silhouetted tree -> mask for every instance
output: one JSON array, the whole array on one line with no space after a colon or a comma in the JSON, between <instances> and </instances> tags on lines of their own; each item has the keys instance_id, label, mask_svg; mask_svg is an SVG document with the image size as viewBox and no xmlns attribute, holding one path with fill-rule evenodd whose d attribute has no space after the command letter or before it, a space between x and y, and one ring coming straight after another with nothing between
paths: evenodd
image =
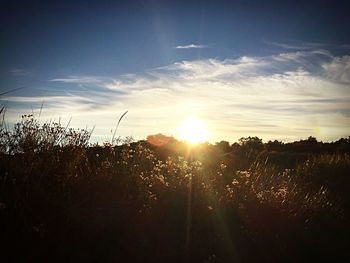
<instances>
[{"instance_id":1,"label":"silhouetted tree","mask_svg":"<svg viewBox=\"0 0 350 263\"><path fill-rule=\"evenodd\" d=\"M262 150L264 146L261 139L255 136L256 137L252 137L248 136L250 137L243 137L239 139L239 141L240 145L246 149L256 151L260 151Z\"/></svg>"},{"instance_id":2,"label":"silhouetted tree","mask_svg":"<svg viewBox=\"0 0 350 263\"><path fill-rule=\"evenodd\" d=\"M230 152L231 150L229 142L225 141L222 141L218 142L214 145L223 152L226 153Z\"/></svg>"},{"instance_id":3,"label":"silhouetted tree","mask_svg":"<svg viewBox=\"0 0 350 263\"><path fill-rule=\"evenodd\" d=\"M266 149L269 151L281 151L283 150L283 146L284 146L283 142L276 140L273 141L269 140L267 144L266 142Z\"/></svg>"}]
</instances>

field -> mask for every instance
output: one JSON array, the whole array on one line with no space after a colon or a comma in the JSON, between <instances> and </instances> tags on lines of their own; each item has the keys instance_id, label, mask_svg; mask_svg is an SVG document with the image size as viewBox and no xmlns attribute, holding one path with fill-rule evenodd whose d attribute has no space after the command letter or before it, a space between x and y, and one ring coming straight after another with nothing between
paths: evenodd
<instances>
[{"instance_id":1,"label":"field","mask_svg":"<svg viewBox=\"0 0 350 263\"><path fill-rule=\"evenodd\" d=\"M215 144L203 143L191 145L160 134L149 136L145 141L122 140L118 137L114 142L101 145L89 143L90 131L74 130L56 123L39 124L35 118L30 116L23 116L22 121L10 130L2 122L0 133L0 224L1 258L6 262L222 262L304 262L323 261L340 262L349 261L350 221L350 137L330 143L318 142L314 137L291 143L272 141L264 143L258 137L246 137L231 145L224 141Z\"/></svg>"}]
</instances>

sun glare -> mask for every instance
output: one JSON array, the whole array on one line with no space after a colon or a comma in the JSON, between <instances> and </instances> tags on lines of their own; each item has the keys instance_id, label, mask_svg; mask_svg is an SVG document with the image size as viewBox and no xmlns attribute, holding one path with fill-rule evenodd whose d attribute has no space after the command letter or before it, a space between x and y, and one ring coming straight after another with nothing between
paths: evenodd
<instances>
[{"instance_id":1,"label":"sun glare","mask_svg":"<svg viewBox=\"0 0 350 263\"><path fill-rule=\"evenodd\" d=\"M184 140L192 144L194 144L206 141L207 139L208 134L206 126L204 122L198 119L194 118L187 118L189 119L185 120L179 130L180 134L180 139Z\"/></svg>"}]
</instances>

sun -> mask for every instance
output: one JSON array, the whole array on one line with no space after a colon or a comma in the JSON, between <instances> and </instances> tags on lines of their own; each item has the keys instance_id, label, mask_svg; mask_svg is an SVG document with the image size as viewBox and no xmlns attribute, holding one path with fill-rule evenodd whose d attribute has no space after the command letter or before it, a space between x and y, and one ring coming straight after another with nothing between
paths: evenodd
<instances>
[{"instance_id":1,"label":"sun","mask_svg":"<svg viewBox=\"0 0 350 263\"><path fill-rule=\"evenodd\" d=\"M189 143L194 144L206 141L208 136L208 132L206 126L204 122L196 118L189 118L184 121L182 125L179 129L180 137L180 139L187 141Z\"/></svg>"}]
</instances>

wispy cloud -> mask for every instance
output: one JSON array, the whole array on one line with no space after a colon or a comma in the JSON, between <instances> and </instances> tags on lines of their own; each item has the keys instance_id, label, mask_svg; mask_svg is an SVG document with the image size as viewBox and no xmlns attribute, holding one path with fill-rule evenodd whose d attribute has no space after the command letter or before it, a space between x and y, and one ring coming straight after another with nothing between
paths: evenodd
<instances>
[{"instance_id":1,"label":"wispy cloud","mask_svg":"<svg viewBox=\"0 0 350 263\"><path fill-rule=\"evenodd\" d=\"M208 48L208 46L206 45L190 44L188 45L179 45L174 48L179 49L197 49Z\"/></svg>"},{"instance_id":2,"label":"wispy cloud","mask_svg":"<svg viewBox=\"0 0 350 263\"><path fill-rule=\"evenodd\" d=\"M71 83L76 84L93 84L100 83L106 80L106 78L94 76L67 76L69 77L51 79L48 81L55 82Z\"/></svg>"},{"instance_id":3,"label":"wispy cloud","mask_svg":"<svg viewBox=\"0 0 350 263\"><path fill-rule=\"evenodd\" d=\"M31 74L31 72L29 70L17 68L16 69L12 69L8 72L14 76L26 76Z\"/></svg>"},{"instance_id":4,"label":"wispy cloud","mask_svg":"<svg viewBox=\"0 0 350 263\"><path fill-rule=\"evenodd\" d=\"M267 40L263 42L265 43L272 46L287 50L298 51L307 50L324 49L333 47L334 48L336 47L341 48L341 46L339 46L331 44L314 42L295 41L289 42L283 42L267 41Z\"/></svg>"},{"instance_id":5,"label":"wispy cloud","mask_svg":"<svg viewBox=\"0 0 350 263\"><path fill-rule=\"evenodd\" d=\"M350 123L350 95L349 91L350 75L350 56L335 56L325 49L315 49L281 53L276 55L261 57L242 57L235 59L206 59L178 62L164 67L151 70L144 74L132 74L115 78L73 76L52 80L64 83L77 84L88 83L90 88L78 94L67 93L64 97L52 97L47 99L45 114L52 116L74 114L77 124L83 125L92 123L97 125L96 138L109 137L108 132L114 126L114 121L124 110L130 110L119 131L121 135L131 135L138 139L144 138L149 134L161 132L170 135L177 136L177 130L182 121L189 116L194 115L206 120L211 134L210 141L217 141L223 139L233 141L243 136L256 135L266 139L294 140L312 135L323 140L330 140L349 135ZM16 98L23 103L34 103L27 98ZM6 97L10 101L16 101L15 97ZM40 98L34 98L38 104Z\"/></svg>"},{"instance_id":6,"label":"wispy cloud","mask_svg":"<svg viewBox=\"0 0 350 263\"><path fill-rule=\"evenodd\" d=\"M350 56L345 56L341 57L337 57L333 59L330 63L325 63L321 66L324 68L324 74L327 78L347 84L350 84Z\"/></svg>"}]
</instances>

